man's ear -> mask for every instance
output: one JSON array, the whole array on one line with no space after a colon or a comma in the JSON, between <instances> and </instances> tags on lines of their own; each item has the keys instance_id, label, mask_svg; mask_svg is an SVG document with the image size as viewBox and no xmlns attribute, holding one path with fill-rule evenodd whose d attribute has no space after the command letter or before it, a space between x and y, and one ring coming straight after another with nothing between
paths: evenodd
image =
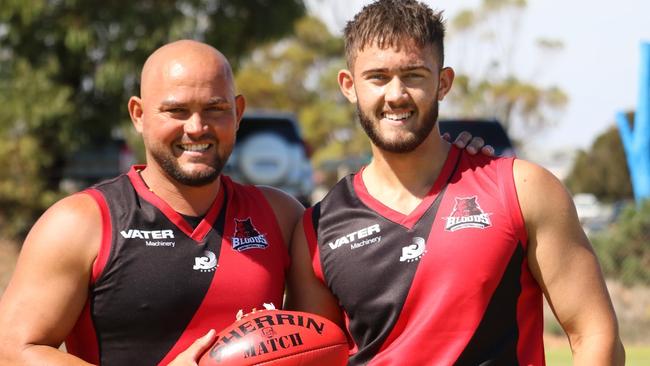
<instances>
[{"instance_id":1,"label":"man's ear","mask_svg":"<svg viewBox=\"0 0 650 366\"><path fill-rule=\"evenodd\" d=\"M439 76L438 93L438 101L442 101L447 94L451 88L455 75L455 73L453 69L449 67L445 67L441 69Z\"/></svg>"},{"instance_id":2,"label":"man's ear","mask_svg":"<svg viewBox=\"0 0 650 366\"><path fill-rule=\"evenodd\" d=\"M346 69L344 69L339 71L338 76L338 81L342 94L348 99L350 103L356 103L357 99L352 72Z\"/></svg>"},{"instance_id":3,"label":"man's ear","mask_svg":"<svg viewBox=\"0 0 650 366\"><path fill-rule=\"evenodd\" d=\"M142 101L139 97L133 96L128 100L128 109L130 117L135 128L138 133L142 133L143 117L143 108Z\"/></svg>"},{"instance_id":4,"label":"man's ear","mask_svg":"<svg viewBox=\"0 0 650 366\"><path fill-rule=\"evenodd\" d=\"M238 130L241 120L245 110L246 104L245 97L240 94L235 96L236 118L236 129Z\"/></svg>"}]
</instances>

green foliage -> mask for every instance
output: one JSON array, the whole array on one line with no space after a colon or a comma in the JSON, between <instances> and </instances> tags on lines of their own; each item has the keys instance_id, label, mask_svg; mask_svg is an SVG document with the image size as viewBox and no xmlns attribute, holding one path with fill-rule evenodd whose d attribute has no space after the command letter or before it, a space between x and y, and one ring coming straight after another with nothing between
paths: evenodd
<instances>
[{"instance_id":1,"label":"green foliage","mask_svg":"<svg viewBox=\"0 0 650 366\"><path fill-rule=\"evenodd\" d=\"M158 47L169 41L186 38L201 40L214 45L230 58L235 68L243 55L260 43L283 36L293 29L293 22L305 13L302 0L269 1L265 0L240 1L234 0L145 0L127 3L116 1L93 2L74 0L57 1L35 0L6 0L0 7L0 101L4 107L0 111L0 161L6 162L0 177L0 222L3 236L20 236L40 212L57 197L63 167L69 156L84 146L99 146L110 138L112 131L130 128L126 105L128 98L137 93L140 68L149 54Z\"/></svg>"},{"instance_id":2,"label":"green foliage","mask_svg":"<svg viewBox=\"0 0 650 366\"><path fill-rule=\"evenodd\" d=\"M592 238L594 247L606 276L620 279L625 285L641 284L646 285L650 284L650 235L650 200L646 200L640 206L630 205L624 209L615 223L606 231Z\"/></svg>"},{"instance_id":3,"label":"green foliage","mask_svg":"<svg viewBox=\"0 0 650 366\"><path fill-rule=\"evenodd\" d=\"M620 136L616 127L611 127L594 141L589 151L579 151L572 169L565 182L568 188L575 193L593 193L600 201L611 202L633 198L632 186L625 155Z\"/></svg>"},{"instance_id":4,"label":"green foliage","mask_svg":"<svg viewBox=\"0 0 650 366\"><path fill-rule=\"evenodd\" d=\"M313 162L317 165L327 160L363 155L369 153L369 146L365 135L356 122L354 111L340 93L337 78L338 71L345 66L342 40L332 35L321 21L313 17L305 17L296 23L294 35L275 43L270 43L257 48L248 58L244 59L236 77L238 87L247 99L248 109L279 109L293 112L298 116L305 138L314 150Z\"/></svg>"},{"instance_id":5,"label":"green foliage","mask_svg":"<svg viewBox=\"0 0 650 366\"><path fill-rule=\"evenodd\" d=\"M567 95L557 86L542 86L533 81L516 76L512 68L512 62L517 46L517 34L519 34L519 22L527 5L525 0L484 0L477 9L465 9L452 19L449 40L450 46L461 46L461 52L465 54L459 58L459 65L452 65L456 71L456 79L450 93L445 114L456 117L492 117L497 119L511 132L514 124L520 124L523 129L539 129L553 123L557 113L561 112L568 101ZM562 42L542 38L536 44L540 51L547 54L561 49Z\"/></svg>"}]
</instances>

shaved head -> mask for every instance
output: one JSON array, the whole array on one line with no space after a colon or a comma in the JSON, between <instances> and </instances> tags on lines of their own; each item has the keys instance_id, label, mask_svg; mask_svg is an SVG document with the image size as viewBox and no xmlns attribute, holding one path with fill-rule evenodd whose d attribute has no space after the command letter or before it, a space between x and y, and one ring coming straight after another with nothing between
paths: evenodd
<instances>
[{"instance_id":1,"label":"shaved head","mask_svg":"<svg viewBox=\"0 0 650 366\"><path fill-rule=\"evenodd\" d=\"M186 71L190 66L215 71L215 77L224 77L229 84L232 92L234 94L234 86L232 69L227 59L223 54L213 47L207 44L191 40L180 40L165 45L156 50L149 56L144 65L142 70L140 92L142 98L146 98L146 95L150 88L158 86L161 78L168 76L177 76Z\"/></svg>"}]
</instances>

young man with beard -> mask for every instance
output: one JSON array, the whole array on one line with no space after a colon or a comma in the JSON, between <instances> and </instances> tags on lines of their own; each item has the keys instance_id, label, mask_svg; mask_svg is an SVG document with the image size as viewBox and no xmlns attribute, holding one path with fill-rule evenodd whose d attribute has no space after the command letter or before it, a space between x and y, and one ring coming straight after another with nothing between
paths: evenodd
<instances>
[{"instance_id":1,"label":"young man with beard","mask_svg":"<svg viewBox=\"0 0 650 366\"><path fill-rule=\"evenodd\" d=\"M236 94L230 64L221 53L206 44L185 40L163 46L149 57L142 70L140 97L131 97L128 107L135 128L142 136L146 153L146 165L134 166L128 173L63 199L51 207L32 228L25 242L13 277L0 302L0 364L67 365L150 365L157 364L192 365L214 340L214 329L221 329L232 323L238 310L261 308L264 303L282 304L286 270L289 264L288 242L304 209L297 200L278 190L268 187L241 186L220 173L233 148L237 129L245 107L244 97ZM463 147L469 138L466 134L458 143ZM57 349L64 340L68 353ZM472 146L474 151L483 144L477 140Z\"/></svg>"},{"instance_id":2,"label":"young man with beard","mask_svg":"<svg viewBox=\"0 0 650 366\"><path fill-rule=\"evenodd\" d=\"M440 14L414 0L380 0L365 7L347 25L344 32L348 70L341 70L338 79L342 92L351 103L356 103L360 121L372 144L373 159L364 169L341 180L320 203L307 210L293 237L288 306L326 316L347 327L352 345L350 365L544 365L542 299L544 294L570 341L576 365L623 365L625 355L618 334L616 317L597 261L579 222L570 196L559 181L543 168L519 159L470 156L441 139L437 128L438 106L452 86L454 71L443 63L444 26Z\"/></svg>"}]
</instances>

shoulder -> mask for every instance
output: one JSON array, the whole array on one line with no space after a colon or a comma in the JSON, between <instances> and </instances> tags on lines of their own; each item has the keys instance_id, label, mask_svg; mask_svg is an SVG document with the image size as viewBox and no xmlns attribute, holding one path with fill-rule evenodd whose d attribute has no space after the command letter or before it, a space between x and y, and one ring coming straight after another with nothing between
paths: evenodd
<instances>
[{"instance_id":1,"label":"shoulder","mask_svg":"<svg viewBox=\"0 0 650 366\"><path fill-rule=\"evenodd\" d=\"M464 150L460 150L456 156L452 155L449 156L447 161L443 167L443 169L448 169L450 173L457 173L466 174L469 170L474 174L478 174L484 176L490 176L495 180L497 174L500 174L502 169L511 169L514 158L510 157L490 156L482 154L471 154Z\"/></svg>"},{"instance_id":2,"label":"shoulder","mask_svg":"<svg viewBox=\"0 0 650 366\"><path fill-rule=\"evenodd\" d=\"M554 195L560 194L561 195L568 194L560 180L554 175L546 169L534 163L519 159L515 159L513 163L513 177L519 194L524 195L526 199L531 199L535 197L542 198L544 197L539 197L539 193L546 193Z\"/></svg>"},{"instance_id":3,"label":"shoulder","mask_svg":"<svg viewBox=\"0 0 650 366\"><path fill-rule=\"evenodd\" d=\"M39 268L51 274L61 274L66 273L77 278L89 279L93 264L98 254L101 243L103 229L100 209L93 197L84 193L78 193L62 199L50 207L37 221L33 226L27 236L22 247L16 269L17 272L22 268Z\"/></svg>"},{"instance_id":4,"label":"shoulder","mask_svg":"<svg viewBox=\"0 0 650 366\"><path fill-rule=\"evenodd\" d=\"M26 244L32 244L33 238L47 239L51 243L59 242L67 247L78 251L94 258L98 250L102 231L102 216L99 205L94 197L86 192L80 192L64 198L53 205L38 219L27 238ZM32 245L41 245L35 243Z\"/></svg>"},{"instance_id":5,"label":"shoulder","mask_svg":"<svg viewBox=\"0 0 650 366\"><path fill-rule=\"evenodd\" d=\"M539 222L554 214L561 215L566 212L575 210L572 201L571 196L560 180L550 172L544 168L536 164L520 159L515 159L513 165L513 177L519 202L527 225Z\"/></svg>"},{"instance_id":6,"label":"shoulder","mask_svg":"<svg viewBox=\"0 0 650 366\"><path fill-rule=\"evenodd\" d=\"M276 188L265 186L257 186L271 207L282 232L286 243L290 243L291 236L296 225L302 216L305 207L294 197Z\"/></svg>"}]
</instances>

